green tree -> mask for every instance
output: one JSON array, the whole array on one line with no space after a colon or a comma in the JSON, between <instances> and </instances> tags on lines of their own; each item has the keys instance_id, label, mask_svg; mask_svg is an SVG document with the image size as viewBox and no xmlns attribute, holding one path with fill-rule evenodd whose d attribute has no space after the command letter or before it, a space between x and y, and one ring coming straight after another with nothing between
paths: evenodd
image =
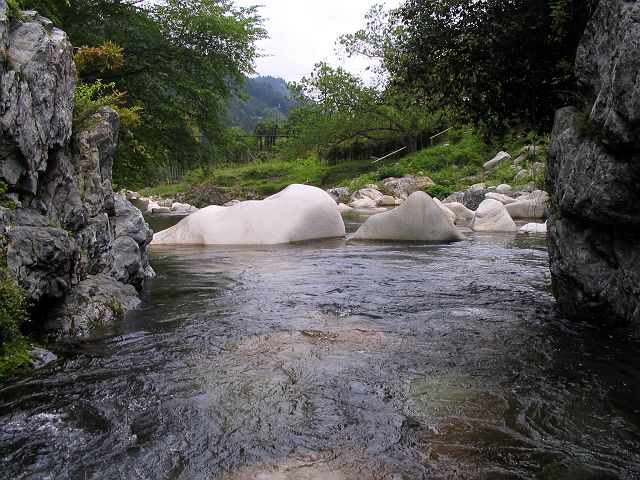
<instances>
[{"instance_id":1,"label":"green tree","mask_svg":"<svg viewBox=\"0 0 640 480\"><path fill-rule=\"evenodd\" d=\"M364 84L363 80L339 67L334 69L325 63L319 63L312 74L293 87L301 106L293 111L290 121L295 131L295 139L288 143L289 148L298 154L318 147L321 154L333 160L384 154L392 148L405 147L408 152L415 151L424 139L442 126L442 118L429 112L411 96L398 89L388 88L382 90Z\"/></svg>"},{"instance_id":2,"label":"green tree","mask_svg":"<svg viewBox=\"0 0 640 480\"><path fill-rule=\"evenodd\" d=\"M266 35L255 7L245 8L236 7L230 0L214 0L141 2L136 0L73 0L69 6L64 2L46 1L58 6L59 25L67 31L74 46L97 47L109 42L123 48L124 62L117 68L107 71L85 69L81 80L89 85L99 79L125 93L122 99L129 105L140 105L141 123L121 136L114 164L114 178L118 183L138 187L160 178L169 165L178 165L184 170L224 159L228 149L226 129L223 123L227 102L232 94L232 84L241 83L245 74L251 73L256 55L255 41Z\"/></svg>"},{"instance_id":3,"label":"green tree","mask_svg":"<svg viewBox=\"0 0 640 480\"><path fill-rule=\"evenodd\" d=\"M564 0L541 1L536 0L408 0L395 14L402 26L397 43L396 61L390 64L395 82L407 88L413 88L432 105L453 110L491 133L498 133L509 126L524 125L549 130L554 111L576 92L575 82L567 67L573 65L577 43L593 6L592 1Z\"/></svg>"}]
</instances>

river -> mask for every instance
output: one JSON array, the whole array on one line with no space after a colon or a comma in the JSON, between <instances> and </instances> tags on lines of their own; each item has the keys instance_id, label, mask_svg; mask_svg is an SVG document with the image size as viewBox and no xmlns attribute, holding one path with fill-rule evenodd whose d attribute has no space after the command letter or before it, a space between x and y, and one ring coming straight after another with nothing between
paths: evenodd
<instances>
[{"instance_id":1,"label":"river","mask_svg":"<svg viewBox=\"0 0 640 480\"><path fill-rule=\"evenodd\" d=\"M640 479L640 343L624 333L561 318L551 295L545 240L516 234L479 234L463 229L470 240L451 244L354 243L340 239L281 246L251 248L152 248L151 262L158 275L143 288L141 308L127 314L123 321L96 329L90 338L67 343L56 350L61 360L27 378L0 386L0 477L22 479L541 479ZM363 219L346 215L348 230L352 232Z\"/></svg>"}]
</instances>

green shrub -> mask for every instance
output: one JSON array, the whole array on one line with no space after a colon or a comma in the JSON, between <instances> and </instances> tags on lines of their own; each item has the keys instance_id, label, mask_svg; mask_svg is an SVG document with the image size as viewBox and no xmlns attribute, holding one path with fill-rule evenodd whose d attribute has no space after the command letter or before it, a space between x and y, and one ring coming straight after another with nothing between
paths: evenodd
<instances>
[{"instance_id":1,"label":"green shrub","mask_svg":"<svg viewBox=\"0 0 640 480\"><path fill-rule=\"evenodd\" d=\"M375 172L369 172L371 173L366 173L358 176L354 178L349 182L348 186L351 193L364 188L370 184L376 184L377 176Z\"/></svg>"},{"instance_id":2,"label":"green shrub","mask_svg":"<svg viewBox=\"0 0 640 480\"><path fill-rule=\"evenodd\" d=\"M458 190L453 187L445 185L441 185L435 184L437 185L431 185L424 188L424 191L432 197L435 197L441 200L456 192Z\"/></svg>"},{"instance_id":3,"label":"green shrub","mask_svg":"<svg viewBox=\"0 0 640 480\"><path fill-rule=\"evenodd\" d=\"M402 177L406 174L406 170L398 164L392 164L394 165L383 166L379 168L376 172L377 180L382 180L391 177Z\"/></svg>"},{"instance_id":4,"label":"green shrub","mask_svg":"<svg viewBox=\"0 0 640 480\"><path fill-rule=\"evenodd\" d=\"M28 371L30 364L28 352L29 348L29 343L22 333L21 326L30 320L26 310L25 297L25 292L5 269L0 269L0 379L16 375Z\"/></svg>"}]
</instances>

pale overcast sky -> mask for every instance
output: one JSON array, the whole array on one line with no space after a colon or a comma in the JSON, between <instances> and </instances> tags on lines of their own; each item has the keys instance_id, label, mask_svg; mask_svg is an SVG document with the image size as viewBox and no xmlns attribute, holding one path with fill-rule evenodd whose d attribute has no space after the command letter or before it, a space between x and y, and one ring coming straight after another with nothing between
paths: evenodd
<instances>
[{"instance_id":1,"label":"pale overcast sky","mask_svg":"<svg viewBox=\"0 0 640 480\"><path fill-rule=\"evenodd\" d=\"M375 4L384 3L388 8L398 6L401 0L234 0L235 4L239 6L264 5L259 10L261 16L265 19L264 26L268 32L269 38L260 42L259 47L264 55L270 55L258 59L256 63L258 74L282 77L288 81L297 81L311 73L316 62L325 61L334 66L340 65L355 73L363 71L367 64L364 60L349 59L347 62L339 60L335 53L335 42L340 35L352 33L365 26L364 14Z\"/></svg>"}]
</instances>

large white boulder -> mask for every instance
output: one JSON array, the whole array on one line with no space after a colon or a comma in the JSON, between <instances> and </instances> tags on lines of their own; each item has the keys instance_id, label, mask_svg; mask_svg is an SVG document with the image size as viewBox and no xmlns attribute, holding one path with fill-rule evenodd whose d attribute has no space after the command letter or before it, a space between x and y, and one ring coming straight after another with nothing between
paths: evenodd
<instances>
[{"instance_id":1,"label":"large white boulder","mask_svg":"<svg viewBox=\"0 0 640 480\"><path fill-rule=\"evenodd\" d=\"M540 190L535 190L535 191L527 195L519 197L517 201L506 206L507 210L512 218L546 218L548 210L548 206L549 198L548 193Z\"/></svg>"},{"instance_id":2,"label":"large white boulder","mask_svg":"<svg viewBox=\"0 0 640 480\"><path fill-rule=\"evenodd\" d=\"M505 206L499 201L491 199L487 199L482 202L476 211L470 226L474 231L510 232L517 232L517 226L509 214Z\"/></svg>"},{"instance_id":3,"label":"large white boulder","mask_svg":"<svg viewBox=\"0 0 640 480\"><path fill-rule=\"evenodd\" d=\"M423 192L413 192L404 203L395 209L371 216L358 230L351 239L358 240L385 240L408 241L453 241L462 240L466 238L456 227L429 195Z\"/></svg>"},{"instance_id":4,"label":"large white boulder","mask_svg":"<svg viewBox=\"0 0 640 480\"><path fill-rule=\"evenodd\" d=\"M345 235L345 228L336 203L327 193L316 187L295 184L262 201L245 201L229 207L210 206L193 213L174 226L155 235L151 244L236 245L261 245L285 243L315 239L339 237Z\"/></svg>"},{"instance_id":5,"label":"large white boulder","mask_svg":"<svg viewBox=\"0 0 640 480\"><path fill-rule=\"evenodd\" d=\"M444 206L454 213L456 217L456 219L461 220L470 220L474 217L474 212L466 207L462 203L456 202L451 202L449 203L444 203Z\"/></svg>"}]
</instances>

